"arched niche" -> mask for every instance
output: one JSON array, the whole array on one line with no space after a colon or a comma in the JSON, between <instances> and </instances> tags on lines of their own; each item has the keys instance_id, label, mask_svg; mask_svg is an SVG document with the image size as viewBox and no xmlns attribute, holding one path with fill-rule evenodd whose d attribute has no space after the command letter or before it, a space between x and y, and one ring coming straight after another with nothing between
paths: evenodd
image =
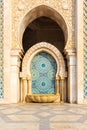
<instances>
[{"instance_id":1,"label":"arched niche","mask_svg":"<svg viewBox=\"0 0 87 130\"><path fill-rule=\"evenodd\" d=\"M68 34L67 26L66 25L65 21L61 15L55 10L50 7L49 7L45 5L41 5L37 7L28 12L24 17L21 22L19 30L19 41L22 47L22 40L24 32L27 27L31 22L40 17L43 16L47 17L53 20L57 23L58 23L58 24L61 28L63 31L65 39L65 44L67 42Z\"/></svg>"},{"instance_id":2,"label":"arched niche","mask_svg":"<svg viewBox=\"0 0 87 130\"><path fill-rule=\"evenodd\" d=\"M44 51L42 51L35 55L31 62L31 67L30 65L31 69L30 67L31 71L31 74L32 78L31 76L32 82L31 80L32 84L32 94L56 94L56 77L57 65L55 59L52 57L53 56Z\"/></svg>"},{"instance_id":3,"label":"arched niche","mask_svg":"<svg viewBox=\"0 0 87 130\"><path fill-rule=\"evenodd\" d=\"M40 17L31 22L27 27L24 32L23 37L22 43L25 54L26 53L28 49L37 43L45 41L44 42L52 43L50 44L54 45L61 53L63 53L65 46L65 42L64 33L59 25L55 21L50 18L43 16L41 17Z\"/></svg>"},{"instance_id":4,"label":"arched niche","mask_svg":"<svg viewBox=\"0 0 87 130\"><path fill-rule=\"evenodd\" d=\"M42 43L38 43L30 48L26 53L23 59L22 66L22 77L30 77L31 79L31 75L30 68L31 62L35 55L39 53L40 52L44 52L42 51L46 52L52 56L55 60L57 64L57 69L56 78L57 76L64 77L65 77L66 73L65 72L65 65L63 57L59 50L57 48L50 44L45 42L40 42Z\"/></svg>"}]
</instances>

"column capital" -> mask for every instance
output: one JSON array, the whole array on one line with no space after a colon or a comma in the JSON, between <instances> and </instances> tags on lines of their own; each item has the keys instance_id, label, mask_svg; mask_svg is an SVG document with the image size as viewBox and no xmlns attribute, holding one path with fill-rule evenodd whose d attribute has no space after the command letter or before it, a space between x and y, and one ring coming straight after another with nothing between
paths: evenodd
<instances>
[{"instance_id":1,"label":"column capital","mask_svg":"<svg viewBox=\"0 0 87 130\"><path fill-rule=\"evenodd\" d=\"M27 80L27 78L26 77L22 77L22 80Z\"/></svg>"},{"instance_id":2,"label":"column capital","mask_svg":"<svg viewBox=\"0 0 87 130\"><path fill-rule=\"evenodd\" d=\"M21 64L20 59L21 59L23 55L23 51L19 49L12 49L11 52L11 66L15 66L20 67L20 62Z\"/></svg>"},{"instance_id":3,"label":"column capital","mask_svg":"<svg viewBox=\"0 0 87 130\"><path fill-rule=\"evenodd\" d=\"M61 77L61 80L65 80L65 77Z\"/></svg>"},{"instance_id":4,"label":"column capital","mask_svg":"<svg viewBox=\"0 0 87 130\"><path fill-rule=\"evenodd\" d=\"M60 75L56 76L56 80L60 80L60 76L58 76Z\"/></svg>"},{"instance_id":5,"label":"column capital","mask_svg":"<svg viewBox=\"0 0 87 130\"><path fill-rule=\"evenodd\" d=\"M31 78L27 77L27 80L31 80Z\"/></svg>"},{"instance_id":6,"label":"column capital","mask_svg":"<svg viewBox=\"0 0 87 130\"><path fill-rule=\"evenodd\" d=\"M72 56L76 56L76 50L74 49L72 50L67 50L65 54L66 54L66 58L69 59L71 55Z\"/></svg>"},{"instance_id":7,"label":"column capital","mask_svg":"<svg viewBox=\"0 0 87 130\"><path fill-rule=\"evenodd\" d=\"M20 58L21 59L23 55L23 53L24 53L22 49L12 49L11 52L11 56L14 57L15 57L15 56Z\"/></svg>"},{"instance_id":8,"label":"column capital","mask_svg":"<svg viewBox=\"0 0 87 130\"><path fill-rule=\"evenodd\" d=\"M26 75L25 73L21 72L20 73L20 78L22 79L26 78L27 80L31 80L31 75Z\"/></svg>"}]
</instances>

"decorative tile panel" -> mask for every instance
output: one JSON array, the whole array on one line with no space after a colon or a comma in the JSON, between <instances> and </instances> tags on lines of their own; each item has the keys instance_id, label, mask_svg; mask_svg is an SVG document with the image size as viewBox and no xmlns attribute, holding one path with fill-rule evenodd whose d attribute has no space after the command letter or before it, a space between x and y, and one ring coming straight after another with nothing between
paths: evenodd
<instances>
[{"instance_id":1,"label":"decorative tile panel","mask_svg":"<svg viewBox=\"0 0 87 130\"><path fill-rule=\"evenodd\" d=\"M35 94L54 94L55 92L55 77L57 70L57 66L56 62L52 56L47 53L43 52L41 52L35 56L32 61L31 66L32 82L32 93Z\"/></svg>"},{"instance_id":2,"label":"decorative tile panel","mask_svg":"<svg viewBox=\"0 0 87 130\"><path fill-rule=\"evenodd\" d=\"M84 98L87 98L87 0L84 0Z\"/></svg>"},{"instance_id":3,"label":"decorative tile panel","mask_svg":"<svg viewBox=\"0 0 87 130\"><path fill-rule=\"evenodd\" d=\"M3 98L3 0L0 0L0 98Z\"/></svg>"}]
</instances>

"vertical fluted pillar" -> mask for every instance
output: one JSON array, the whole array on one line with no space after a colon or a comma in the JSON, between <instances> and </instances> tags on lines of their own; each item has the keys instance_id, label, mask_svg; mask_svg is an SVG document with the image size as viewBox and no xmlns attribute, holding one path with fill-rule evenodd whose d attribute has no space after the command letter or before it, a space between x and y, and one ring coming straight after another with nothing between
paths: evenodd
<instances>
[{"instance_id":1,"label":"vertical fluted pillar","mask_svg":"<svg viewBox=\"0 0 87 130\"><path fill-rule=\"evenodd\" d=\"M22 102L22 86L23 86L22 82L22 78L20 78L20 102Z\"/></svg>"},{"instance_id":2,"label":"vertical fluted pillar","mask_svg":"<svg viewBox=\"0 0 87 130\"><path fill-rule=\"evenodd\" d=\"M27 80L28 79L24 78L22 80L22 102L25 102L25 98L27 94Z\"/></svg>"},{"instance_id":3,"label":"vertical fluted pillar","mask_svg":"<svg viewBox=\"0 0 87 130\"><path fill-rule=\"evenodd\" d=\"M12 49L11 52L11 60L10 58L11 62L11 65L10 68L11 66L10 71L10 79L9 84L10 82L9 93L10 91L9 96L9 98L8 96L10 103L16 103L20 102L20 76L19 78L20 70L20 65L21 61L20 58L21 60L22 51L17 49Z\"/></svg>"},{"instance_id":4,"label":"vertical fluted pillar","mask_svg":"<svg viewBox=\"0 0 87 130\"><path fill-rule=\"evenodd\" d=\"M77 78L76 71L76 64L77 66L76 58L76 54L75 50L70 50L72 51L68 52L67 56L68 60L68 101L71 103L75 103L77 99L77 93L76 82L77 84L76 79Z\"/></svg>"},{"instance_id":5,"label":"vertical fluted pillar","mask_svg":"<svg viewBox=\"0 0 87 130\"><path fill-rule=\"evenodd\" d=\"M27 79L28 85L28 94L30 95L32 93L31 82L31 78L29 78Z\"/></svg>"},{"instance_id":6,"label":"vertical fluted pillar","mask_svg":"<svg viewBox=\"0 0 87 130\"><path fill-rule=\"evenodd\" d=\"M58 77L60 76L56 77L56 94L59 94L60 92L60 77Z\"/></svg>"},{"instance_id":7,"label":"vertical fluted pillar","mask_svg":"<svg viewBox=\"0 0 87 130\"><path fill-rule=\"evenodd\" d=\"M85 70L86 68L83 68L86 66L87 67L86 63L87 61L87 59L85 59L87 56L87 52L85 50L87 47L87 23L84 22L87 22L87 0L76 0L76 5L75 3L76 7L75 6L76 10L76 30L75 28L76 32L76 75L77 79L76 80L76 84L73 86L75 91L73 93L74 97L73 98L75 97L74 102L70 102L72 103L76 103L77 102L79 104L83 104L84 100L84 91L83 89L85 88L83 88L86 81L84 81L84 72L86 72ZM85 27L86 25L86 29Z\"/></svg>"},{"instance_id":8,"label":"vertical fluted pillar","mask_svg":"<svg viewBox=\"0 0 87 130\"><path fill-rule=\"evenodd\" d=\"M63 77L61 78L62 90L62 101L60 102L64 103L65 97L65 89L64 91L65 85L65 78Z\"/></svg>"}]
</instances>

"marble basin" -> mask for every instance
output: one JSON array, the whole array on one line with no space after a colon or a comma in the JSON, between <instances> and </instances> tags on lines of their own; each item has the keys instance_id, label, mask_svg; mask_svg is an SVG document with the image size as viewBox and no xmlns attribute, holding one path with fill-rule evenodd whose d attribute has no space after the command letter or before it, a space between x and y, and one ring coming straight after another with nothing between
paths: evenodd
<instances>
[{"instance_id":1,"label":"marble basin","mask_svg":"<svg viewBox=\"0 0 87 130\"><path fill-rule=\"evenodd\" d=\"M60 101L60 94L35 94L29 95L28 93L28 97L30 101L38 103L48 103L55 102L57 99L59 103Z\"/></svg>"}]
</instances>

